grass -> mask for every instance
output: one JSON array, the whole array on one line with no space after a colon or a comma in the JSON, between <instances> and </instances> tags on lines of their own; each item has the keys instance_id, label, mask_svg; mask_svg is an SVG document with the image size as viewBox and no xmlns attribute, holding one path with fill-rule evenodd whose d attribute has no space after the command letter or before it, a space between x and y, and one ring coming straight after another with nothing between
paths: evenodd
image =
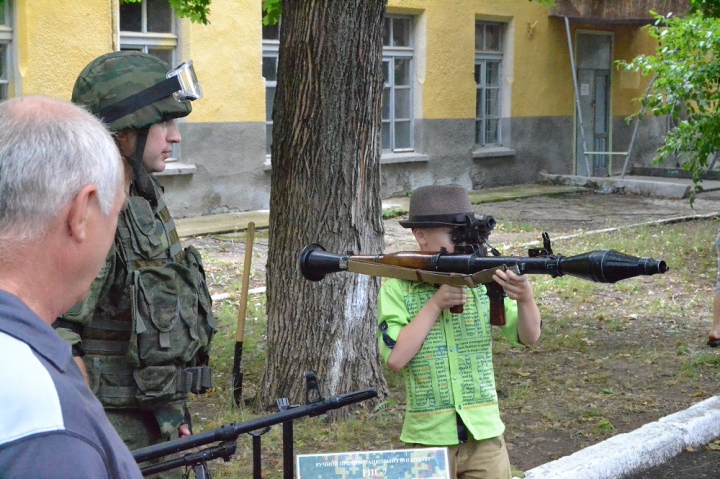
<instances>
[{"instance_id":1,"label":"grass","mask_svg":"<svg viewBox=\"0 0 720 479\"><path fill-rule=\"evenodd\" d=\"M614 249L628 254L665 259L671 268L669 274L629 279L615 284L601 284L568 277L531 276L531 280L544 323L543 337L536 347L525 349L510 348L495 329L494 333L495 373L512 464L525 470L674 412L712 395L720 378L720 354L703 346L709 320L717 265L714 244L718 221L707 220L669 225L647 226L557 241L553 245L555 252L568 256L598 249ZM373 410L361 409L343 423L327 423L323 417L300 420L295 423L295 454L387 449L404 447L399 438L404 410L404 385L401 374L384 371L392 394ZM229 300L216 304L219 323L212 354L216 387L192 403L197 431L259 417L248 408L232 406L231 373L238 302ZM265 363L265 295L254 295L249 298L242 365L244 397L253 397ZM238 441L238 453L228 462L212 461L213 477L252 477L252 439L246 435ZM262 437L263 478L282 478L282 435L278 426ZM241 268L213 261L213 248L202 251L209 266L227 287L235 287ZM526 231L528 224L505 225L515 231Z\"/></svg>"}]
</instances>

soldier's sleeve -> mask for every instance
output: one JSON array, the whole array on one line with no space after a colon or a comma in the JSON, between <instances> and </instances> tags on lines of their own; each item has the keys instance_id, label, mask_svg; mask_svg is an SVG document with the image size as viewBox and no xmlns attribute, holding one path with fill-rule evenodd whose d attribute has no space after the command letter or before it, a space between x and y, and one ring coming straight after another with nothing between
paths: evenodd
<instances>
[{"instance_id":1,"label":"soldier's sleeve","mask_svg":"<svg viewBox=\"0 0 720 479\"><path fill-rule=\"evenodd\" d=\"M73 351L75 355L82 355L77 353L82 351L81 340L82 332L83 328L91 323L99 298L106 294L111 286L114 275L116 263L116 249L114 243L108 254L101 270L91 286L83 301L75 305L66 313L57 319L53 325L53 327L62 339L73 347Z\"/></svg>"},{"instance_id":2,"label":"soldier's sleeve","mask_svg":"<svg viewBox=\"0 0 720 479\"><path fill-rule=\"evenodd\" d=\"M166 440L178 439L178 429L180 425L186 421L185 412L186 408L184 402L174 402L162 406L154 410L153 410L162 434Z\"/></svg>"}]
</instances>

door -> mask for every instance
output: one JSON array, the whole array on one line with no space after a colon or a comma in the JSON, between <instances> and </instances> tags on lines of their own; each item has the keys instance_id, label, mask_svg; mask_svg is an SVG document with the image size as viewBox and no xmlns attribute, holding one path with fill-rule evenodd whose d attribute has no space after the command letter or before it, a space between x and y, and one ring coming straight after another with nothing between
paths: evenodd
<instances>
[{"instance_id":1,"label":"door","mask_svg":"<svg viewBox=\"0 0 720 479\"><path fill-rule=\"evenodd\" d=\"M577 33L577 70L580 106L585 137L583 142L580 125L576 117L576 174L583 176L588 176L583 147L584 144L589 152L610 152L610 83L612 35L603 33ZM594 154L588 154L592 176L607 176L611 170L610 155Z\"/></svg>"}]
</instances>

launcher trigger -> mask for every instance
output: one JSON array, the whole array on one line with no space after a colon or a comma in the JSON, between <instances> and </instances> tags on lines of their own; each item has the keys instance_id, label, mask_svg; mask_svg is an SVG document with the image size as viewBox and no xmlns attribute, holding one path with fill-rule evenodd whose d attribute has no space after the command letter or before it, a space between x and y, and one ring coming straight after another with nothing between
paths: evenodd
<instances>
[{"instance_id":1,"label":"launcher trigger","mask_svg":"<svg viewBox=\"0 0 720 479\"><path fill-rule=\"evenodd\" d=\"M528 251L528 256L530 257L549 256L553 256L553 251L551 245L551 241L548 233L543 231L542 236L543 244L543 248L530 248Z\"/></svg>"}]
</instances>

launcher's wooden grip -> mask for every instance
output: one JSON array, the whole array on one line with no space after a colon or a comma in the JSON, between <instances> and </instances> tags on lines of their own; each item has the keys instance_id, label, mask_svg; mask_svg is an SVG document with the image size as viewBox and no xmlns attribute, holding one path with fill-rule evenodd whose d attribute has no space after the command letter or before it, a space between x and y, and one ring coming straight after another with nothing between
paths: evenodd
<instances>
[{"instance_id":1,"label":"launcher's wooden grip","mask_svg":"<svg viewBox=\"0 0 720 479\"><path fill-rule=\"evenodd\" d=\"M502 300L497 300L490 298L490 324L496 326L502 326L506 324L504 301Z\"/></svg>"},{"instance_id":2,"label":"launcher's wooden grip","mask_svg":"<svg viewBox=\"0 0 720 479\"><path fill-rule=\"evenodd\" d=\"M506 296L502 287L495 283L486 284L487 290L487 294L489 299L490 313L490 324L496 326L504 326L506 322L504 303L504 299ZM453 314L461 314L463 311L463 305L457 305L450 308L450 312Z\"/></svg>"},{"instance_id":3,"label":"launcher's wooden grip","mask_svg":"<svg viewBox=\"0 0 720 479\"><path fill-rule=\"evenodd\" d=\"M502 326L506 324L505 310L504 305L504 299L506 296L501 286L496 283L491 283L486 285L490 308L490 324L496 326Z\"/></svg>"}]
</instances>

